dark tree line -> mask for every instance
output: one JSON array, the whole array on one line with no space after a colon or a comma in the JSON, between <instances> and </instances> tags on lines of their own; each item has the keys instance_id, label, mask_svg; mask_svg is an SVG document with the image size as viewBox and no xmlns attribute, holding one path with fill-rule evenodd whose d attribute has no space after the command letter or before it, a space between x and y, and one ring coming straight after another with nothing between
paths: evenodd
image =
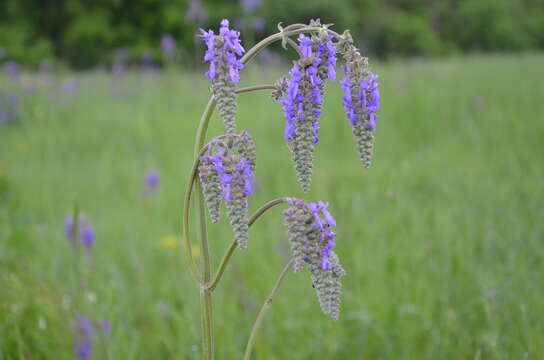
<instances>
[{"instance_id":1,"label":"dark tree line","mask_svg":"<svg viewBox=\"0 0 544 360\"><path fill-rule=\"evenodd\" d=\"M5 51L4 59L14 60L29 65L35 65L45 59L59 59L79 69L102 64L111 64L122 48L128 61L136 62L144 54L159 63L165 60L161 48L161 38L168 33L175 39L177 48L182 51L184 61L195 61L195 34L198 27L217 28L221 18L229 18L233 24L245 30L242 35L246 42L253 42L271 31L275 31L279 20L286 24L320 18L323 23L335 23L339 28L350 28L357 39L363 39L362 48L376 56L392 56L437 55L471 51L519 51L544 48L544 0L284 0L55 0L1 0L0 5L0 47Z\"/></svg>"}]
</instances>

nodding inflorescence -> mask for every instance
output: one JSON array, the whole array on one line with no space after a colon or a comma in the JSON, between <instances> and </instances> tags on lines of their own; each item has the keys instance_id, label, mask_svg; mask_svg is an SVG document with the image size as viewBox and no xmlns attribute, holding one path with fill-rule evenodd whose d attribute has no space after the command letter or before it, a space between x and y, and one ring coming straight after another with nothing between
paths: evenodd
<instances>
[{"instance_id":1,"label":"nodding inflorescence","mask_svg":"<svg viewBox=\"0 0 544 360\"><path fill-rule=\"evenodd\" d=\"M328 210L328 204L321 201L312 204L300 199L289 199L290 207L284 211L284 221L294 260L294 272L300 272L306 264L312 279L322 311L337 320L339 313L341 286L340 278L346 274L341 266L338 258L333 249L336 245L335 240L336 234L331 230L337 223Z\"/></svg>"},{"instance_id":2,"label":"nodding inflorescence","mask_svg":"<svg viewBox=\"0 0 544 360\"><path fill-rule=\"evenodd\" d=\"M211 29L207 31L200 29L201 34L207 47L204 60L209 63L209 70L205 75L212 80L212 91L217 103L219 113L224 122L227 133L234 134L236 131L236 95L235 91L240 78L239 71L244 67L239 58L245 51L241 44L239 37L240 33L235 30L229 29L229 21L225 19L221 21L219 34L215 35Z\"/></svg>"},{"instance_id":3,"label":"nodding inflorescence","mask_svg":"<svg viewBox=\"0 0 544 360\"><path fill-rule=\"evenodd\" d=\"M345 94L343 97L344 108L348 118L352 127L352 132L355 138L359 154L364 167L367 168L371 166L371 160L374 143L374 132L376 128L376 121L377 117L376 112L379 108L380 97L377 82L378 76L369 71L368 64L368 59L362 56L357 48L353 45L353 41L349 32L343 34L343 38L338 44L339 51L344 57L346 64L343 68L346 75L341 82L341 87Z\"/></svg>"},{"instance_id":4,"label":"nodding inflorescence","mask_svg":"<svg viewBox=\"0 0 544 360\"><path fill-rule=\"evenodd\" d=\"M286 122L284 136L291 149L299 183L304 192L309 191L313 166L313 154L315 150L315 146L319 141L318 131L325 83L325 79L336 80L336 49L332 42L332 37L327 33L308 36L300 34L298 40L302 58L294 62L293 66L289 73L289 80L282 78L276 84L276 89L273 95L282 104Z\"/></svg>"},{"instance_id":5,"label":"nodding inflorescence","mask_svg":"<svg viewBox=\"0 0 544 360\"><path fill-rule=\"evenodd\" d=\"M355 45L348 30L341 35L328 29L329 25L322 25L319 20L312 20L309 25L296 24L280 30L275 38L291 45L300 56L293 64L288 75L277 80L273 87L272 98L281 104L285 120L284 139L291 150L298 181L304 193L309 191L312 177L314 148L319 141L320 118L327 81L336 81L337 58L339 54L345 62L343 69L345 76L339 84L343 92L343 105L355 138L358 151L364 167L370 167L380 98L377 81L378 77L369 70L368 60ZM236 89L243 65L239 58L245 51L241 44L239 32L229 29L229 21L223 20L218 34L200 29L207 47L204 60L210 64L206 76L211 79L213 95L226 127L226 134L214 138L202 151L198 166L198 173L204 197L213 224L219 221L221 202L225 203L236 243L241 250L247 248L249 223L247 217L249 195L253 194L252 181L255 170L256 158L255 145L249 132L236 133ZM338 319L339 313L342 278L346 274L334 250L336 234L332 231L337 223L328 210L328 204L321 201L313 202L292 198L282 198L289 206L283 213L287 236L291 246L295 274L305 268L309 271L322 311L334 319ZM262 46L248 50L247 58L251 58ZM285 38L298 34L297 42ZM253 87L262 89L272 87L267 85Z\"/></svg>"},{"instance_id":6,"label":"nodding inflorescence","mask_svg":"<svg viewBox=\"0 0 544 360\"><path fill-rule=\"evenodd\" d=\"M211 141L205 154L200 158L199 169L199 176L203 189L204 197L207 204L212 222L218 222L221 201L224 200L227 208L227 215L232 225L235 238L240 249L247 249L248 235L248 222L247 218L248 202L248 196L253 195L252 179L254 174L256 163L255 145L251 136L245 131L238 135L226 135L220 136Z\"/></svg>"}]
</instances>

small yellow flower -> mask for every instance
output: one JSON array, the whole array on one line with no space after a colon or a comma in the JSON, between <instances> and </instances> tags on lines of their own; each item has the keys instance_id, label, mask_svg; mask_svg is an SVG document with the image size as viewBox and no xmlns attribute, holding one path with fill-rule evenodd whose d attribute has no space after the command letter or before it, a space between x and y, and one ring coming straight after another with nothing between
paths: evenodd
<instances>
[{"instance_id":1,"label":"small yellow flower","mask_svg":"<svg viewBox=\"0 0 544 360\"><path fill-rule=\"evenodd\" d=\"M178 246L179 246L179 242L177 238L174 236L168 235L170 236L164 236L160 241L160 245L167 248L174 248Z\"/></svg>"},{"instance_id":2,"label":"small yellow flower","mask_svg":"<svg viewBox=\"0 0 544 360\"><path fill-rule=\"evenodd\" d=\"M198 246L194 245L192 245L192 253L193 257L198 258L200 255L200 248Z\"/></svg>"},{"instance_id":3,"label":"small yellow flower","mask_svg":"<svg viewBox=\"0 0 544 360\"><path fill-rule=\"evenodd\" d=\"M162 247L169 248L175 248L179 246L181 242L179 238L175 236L169 235L170 236L165 236L160 239L160 244ZM201 251L200 252L200 247L196 245L192 245L191 249L192 255L195 259L196 258L200 257Z\"/></svg>"}]
</instances>

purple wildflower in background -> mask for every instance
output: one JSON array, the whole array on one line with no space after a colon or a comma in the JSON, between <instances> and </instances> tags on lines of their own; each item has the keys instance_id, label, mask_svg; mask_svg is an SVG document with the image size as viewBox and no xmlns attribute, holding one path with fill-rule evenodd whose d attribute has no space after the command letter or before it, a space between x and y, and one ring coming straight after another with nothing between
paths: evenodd
<instances>
[{"instance_id":1,"label":"purple wildflower in background","mask_svg":"<svg viewBox=\"0 0 544 360\"><path fill-rule=\"evenodd\" d=\"M18 98L16 94L10 94L8 97L7 101L8 105L14 107L16 106L18 102Z\"/></svg>"},{"instance_id":2,"label":"purple wildflower in background","mask_svg":"<svg viewBox=\"0 0 544 360\"><path fill-rule=\"evenodd\" d=\"M94 228L87 218L83 215L78 217L77 225L72 216L65 217L64 234L65 238L69 241L71 245L75 247L80 244L88 249L92 248L96 240L96 234Z\"/></svg>"},{"instance_id":3,"label":"purple wildflower in background","mask_svg":"<svg viewBox=\"0 0 544 360\"><path fill-rule=\"evenodd\" d=\"M246 13L252 13L256 11L259 7L261 4L261 0L241 0L239 1L241 6Z\"/></svg>"},{"instance_id":4,"label":"purple wildflower in background","mask_svg":"<svg viewBox=\"0 0 544 360\"><path fill-rule=\"evenodd\" d=\"M111 332L111 322L107 320L104 320L99 323L99 325L100 329L104 335L109 335Z\"/></svg>"},{"instance_id":5,"label":"purple wildflower in background","mask_svg":"<svg viewBox=\"0 0 544 360\"><path fill-rule=\"evenodd\" d=\"M4 64L3 69L9 76L16 77L21 74L20 73L21 71L19 66L16 62L12 61L8 61Z\"/></svg>"},{"instance_id":6,"label":"purple wildflower in background","mask_svg":"<svg viewBox=\"0 0 544 360\"><path fill-rule=\"evenodd\" d=\"M94 245L96 236L95 233L93 226L89 223L87 223L83 226L80 239L82 244L83 245L87 248L91 248Z\"/></svg>"},{"instance_id":7,"label":"purple wildflower in background","mask_svg":"<svg viewBox=\"0 0 544 360\"><path fill-rule=\"evenodd\" d=\"M66 93L73 93L77 91L77 86L76 79L72 78L66 78L68 79L64 79L61 85L61 89Z\"/></svg>"},{"instance_id":8,"label":"purple wildflower in background","mask_svg":"<svg viewBox=\"0 0 544 360\"><path fill-rule=\"evenodd\" d=\"M74 353L77 358L81 360L90 360L92 355L92 348L96 337L96 333L95 329L89 319L83 315L80 315L77 319L74 325L75 338Z\"/></svg>"},{"instance_id":9,"label":"purple wildflower in background","mask_svg":"<svg viewBox=\"0 0 544 360\"><path fill-rule=\"evenodd\" d=\"M258 32L261 32L265 30L266 26L266 22L264 18L260 17L256 17L253 21L253 29Z\"/></svg>"},{"instance_id":10,"label":"purple wildflower in background","mask_svg":"<svg viewBox=\"0 0 544 360\"><path fill-rule=\"evenodd\" d=\"M111 72L112 76L114 79L118 79L122 78L125 73L125 68L123 64L121 63L115 63L112 65Z\"/></svg>"},{"instance_id":11,"label":"purple wildflower in background","mask_svg":"<svg viewBox=\"0 0 544 360\"><path fill-rule=\"evenodd\" d=\"M148 171L145 175L144 180L146 187L145 194L150 195L157 191L158 188L160 184L160 177L157 171L151 170L152 171Z\"/></svg>"},{"instance_id":12,"label":"purple wildflower in background","mask_svg":"<svg viewBox=\"0 0 544 360\"><path fill-rule=\"evenodd\" d=\"M17 107L18 103L18 98L16 94L13 93L8 95L7 99L4 100L0 97L0 124L6 124L10 122L14 121L18 119L18 111Z\"/></svg>"},{"instance_id":13,"label":"purple wildflower in background","mask_svg":"<svg viewBox=\"0 0 544 360\"><path fill-rule=\"evenodd\" d=\"M140 60L140 70L143 72L155 72L157 69L154 59L154 56L152 52L148 51L146 51L141 55Z\"/></svg>"},{"instance_id":14,"label":"purple wildflower in background","mask_svg":"<svg viewBox=\"0 0 544 360\"><path fill-rule=\"evenodd\" d=\"M42 75L49 75L53 74L54 70L54 64L52 60L47 59L40 61L40 62L38 66L38 73Z\"/></svg>"},{"instance_id":15,"label":"purple wildflower in background","mask_svg":"<svg viewBox=\"0 0 544 360\"><path fill-rule=\"evenodd\" d=\"M185 14L185 19L190 22L200 23L204 22L208 19L208 15L204 8L203 8L201 0L190 0L189 2L189 6Z\"/></svg>"},{"instance_id":16,"label":"purple wildflower in background","mask_svg":"<svg viewBox=\"0 0 544 360\"><path fill-rule=\"evenodd\" d=\"M53 65L51 61L49 60L42 60L39 64L38 66L38 70L39 74L44 75L49 75L53 73Z\"/></svg>"},{"instance_id":17,"label":"purple wildflower in background","mask_svg":"<svg viewBox=\"0 0 544 360\"><path fill-rule=\"evenodd\" d=\"M0 124L5 124L9 122L11 118L11 116L7 111L0 109Z\"/></svg>"},{"instance_id":18,"label":"purple wildflower in background","mask_svg":"<svg viewBox=\"0 0 544 360\"><path fill-rule=\"evenodd\" d=\"M175 51L176 45L175 39L169 34L167 34L162 37L161 42L161 50L164 54L169 55L170 55Z\"/></svg>"}]
</instances>

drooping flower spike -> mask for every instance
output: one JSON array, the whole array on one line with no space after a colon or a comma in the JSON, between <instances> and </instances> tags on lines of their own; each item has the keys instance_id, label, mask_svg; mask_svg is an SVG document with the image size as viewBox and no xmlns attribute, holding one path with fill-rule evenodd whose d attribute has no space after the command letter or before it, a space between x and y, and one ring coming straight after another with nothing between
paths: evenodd
<instances>
[{"instance_id":1,"label":"drooping flower spike","mask_svg":"<svg viewBox=\"0 0 544 360\"><path fill-rule=\"evenodd\" d=\"M219 34L215 35L212 30L205 31L200 29L201 34L207 47L204 60L209 63L209 69L206 76L212 80L212 91L217 103L220 115L224 122L227 132L233 135L236 131L235 115L236 117L236 95L235 91L240 78L239 72L243 66L239 58L245 51L241 44L239 37L240 33L229 28L229 21L225 19L221 21Z\"/></svg>"},{"instance_id":2,"label":"drooping flower spike","mask_svg":"<svg viewBox=\"0 0 544 360\"><path fill-rule=\"evenodd\" d=\"M295 272L301 271L305 264L308 264L308 269L311 274L313 284L315 288L322 311L333 318L338 320L340 303L341 285L340 278L345 275L345 271L340 264L339 260L333 249L336 244L334 240L337 235L331 230L337 223L327 209L328 205L322 201L311 203L298 199L289 199L290 207L284 211L284 223L293 254Z\"/></svg>"},{"instance_id":3,"label":"drooping flower spike","mask_svg":"<svg viewBox=\"0 0 544 360\"><path fill-rule=\"evenodd\" d=\"M273 95L282 104L286 121L284 138L290 145L299 182L304 193L309 190L313 166L313 153L319 140L318 134L325 80L327 79L334 80L336 75L335 71L336 61L336 49L329 35L325 33L311 36L311 37L301 34L298 39L303 58L295 62L289 73L290 77L287 86L284 79L277 83L278 88L274 91Z\"/></svg>"},{"instance_id":4,"label":"drooping flower spike","mask_svg":"<svg viewBox=\"0 0 544 360\"><path fill-rule=\"evenodd\" d=\"M373 133L376 128L377 111L380 105L379 103L380 97L378 89L377 76L368 70L368 59L362 56L359 51L354 45L350 35L347 31L343 36L342 40L338 45L338 50L342 53L347 65L343 69L346 75L341 82L341 86L345 94L343 97L344 108L348 118L352 127L352 132L356 140L357 148L364 166L367 168L371 166L371 160L374 141L374 137Z\"/></svg>"},{"instance_id":5,"label":"drooping flower spike","mask_svg":"<svg viewBox=\"0 0 544 360\"><path fill-rule=\"evenodd\" d=\"M225 135L215 138L208 146L206 153L200 158L199 171L199 177L202 184L204 196L207 204L212 222L218 222L221 201L224 200L227 208L227 215L229 219L238 245L241 250L247 248L248 238L248 222L247 218L248 204L248 196L253 194L252 180L256 164L255 145L249 133L243 132L239 135Z\"/></svg>"}]
</instances>

